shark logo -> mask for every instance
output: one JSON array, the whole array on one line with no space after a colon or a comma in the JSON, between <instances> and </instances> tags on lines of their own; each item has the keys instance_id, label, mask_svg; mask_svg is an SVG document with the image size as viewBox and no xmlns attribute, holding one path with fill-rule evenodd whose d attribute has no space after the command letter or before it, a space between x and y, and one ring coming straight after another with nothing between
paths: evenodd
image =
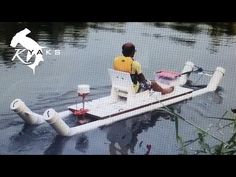
<instances>
[{"instance_id":1,"label":"shark logo","mask_svg":"<svg viewBox=\"0 0 236 177\"><path fill-rule=\"evenodd\" d=\"M35 41L29 37L25 36L27 35L31 32L29 29L25 28L25 29L19 32L12 38L10 46L15 48L17 45L18 44L22 44L20 45L26 49L15 49L16 51L15 55L13 56L12 61L16 59L14 58L18 58L21 62L29 67L33 70L33 74L35 74L35 70L36 66L38 66L41 61L44 61L43 56L42 48L46 48L47 47L42 47ZM21 58L20 54L26 51L26 50L28 51L27 54L26 61L25 61ZM35 59L33 63L29 60L32 59L34 55Z\"/></svg>"}]
</instances>

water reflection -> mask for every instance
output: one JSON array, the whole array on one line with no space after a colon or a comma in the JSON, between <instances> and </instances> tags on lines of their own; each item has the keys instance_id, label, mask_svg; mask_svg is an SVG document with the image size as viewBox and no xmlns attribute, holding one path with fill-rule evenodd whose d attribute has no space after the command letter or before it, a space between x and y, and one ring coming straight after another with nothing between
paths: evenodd
<instances>
[{"instance_id":1,"label":"water reflection","mask_svg":"<svg viewBox=\"0 0 236 177\"><path fill-rule=\"evenodd\" d=\"M236 35L236 23L234 22L197 22L193 23L181 22L167 22L169 23L161 22L157 22L153 25L159 28L170 28L181 32L193 34L198 34L200 33L205 29L201 26L203 25L207 25L207 30L209 35L212 36L218 36L227 35L229 36Z\"/></svg>"},{"instance_id":2,"label":"water reflection","mask_svg":"<svg viewBox=\"0 0 236 177\"><path fill-rule=\"evenodd\" d=\"M225 45L223 46L228 46L231 40L232 40L232 36L236 35L236 23L208 23L209 27L208 32L208 34L211 38L211 42L210 40L208 51L209 49L211 53L215 53L218 52L220 46ZM222 36L225 36L226 40L224 40L223 41Z\"/></svg>"},{"instance_id":3,"label":"water reflection","mask_svg":"<svg viewBox=\"0 0 236 177\"><path fill-rule=\"evenodd\" d=\"M49 47L56 48L60 48L67 44L71 45L72 47L79 48L85 48L87 43L88 34L90 29L111 32L120 33L124 33L126 32L124 28L125 23L90 23L60 22L36 22L38 23L30 22L0 22L0 58L0 62L9 67L10 67L16 63L10 61L15 51L13 48L9 47L10 42L13 36L19 31L25 28L29 28L32 32L28 35L40 44ZM157 23L152 23L155 27L160 28L168 28L173 29L177 31L194 35L190 38L181 37L175 36L169 36L170 40L186 46L193 46L196 42L196 34L202 33L204 30L211 37L211 41L208 50L214 53L218 51L218 46L222 45L221 36L225 35L228 36L232 36L236 35L236 23L231 22L227 23L214 23L210 22L206 23L189 23L177 22L159 23L155 22ZM158 38L162 36L162 34L154 34L153 37ZM144 36L150 35L145 32Z\"/></svg>"},{"instance_id":4,"label":"water reflection","mask_svg":"<svg viewBox=\"0 0 236 177\"><path fill-rule=\"evenodd\" d=\"M124 31L123 27L125 23L119 22L120 23L116 22L114 23L88 23L89 27L96 30L97 32L98 30L112 32L121 33L125 33L125 29Z\"/></svg>"},{"instance_id":5,"label":"water reflection","mask_svg":"<svg viewBox=\"0 0 236 177\"><path fill-rule=\"evenodd\" d=\"M48 141L50 141L50 138L47 137L51 137L50 132L47 131L45 127L41 127L40 129L37 125L32 125L24 124L21 131L18 133L10 137L10 143L9 148L8 150L12 153L29 152L37 154L39 149L36 145L35 147L35 143L39 143L42 145Z\"/></svg>"},{"instance_id":6,"label":"water reflection","mask_svg":"<svg viewBox=\"0 0 236 177\"><path fill-rule=\"evenodd\" d=\"M66 148L64 147L68 144L69 140L73 140L73 137L65 137L58 135L54 138L54 139L51 145L44 151L44 155L59 155L63 154L63 152ZM80 152L85 153L88 148L89 143L88 138L86 135L82 134L75 137L75 150Z\"/></svg>"},{"instance_id":7,"label":"water reflection","mask_svg":"<svg viewBox=\"0 0 236 177\"><path fill-rule=\"evenodd\" d=\"M214 36L221 36L225 34L229 36L236 35L236 23L234 22L209 22L205 24L209 25L211 28L209 30L209 35Z\"/></svg>"},{"instance_id":8,"label":"water reflection","mask_svg":"<svg viewBox=\"0 0 236 177\"><path fill-rule=\"evenodd\" d=\"M63 137L59 135L57 135L54 140L52 144L44 151L44 155L58 155L62 154L66 144L71 137Z\"/></svg>"},{"instance_id":9,"label":"water reflection","mask_svg":"<svg viewBox=\"0 0 236 177\"><path fill-rule=\"evenodd\" d=\"M219 104L223 104L223 93L224 91L222 87L217 87L216 91L212 93L210 93L212 98L213 103Z\"/></svg>"},{"instance_id":10,"label":"water reflection","mask_svg":"<svg viewBox=\"0 0 236 177\"><path fill-rule=\"evenodd\" d=\"M171 28L175 30L183 32L192 34L196 34L200 32L201 31L199 27L198 28L198 23L187 23L179 22L163 23L158 22L154 23L154 26L158 27L167 28Z\"/></svg>"},{"instance_id":11,"label":"water reflection","mask_svg":"<svg viewBox=\"0 0 236 177\"><path fill-rule=\"evenodd\" d=\"M196 40L194 39L187 39L178 37L170 36L169 38L173 41L181 44L187 46L192 46L193 47L196 42Z\"/></svg>"},{"instance_id":12,"label":"water reflection","mask_svg":"<svg viewBox=\"0 0 236 177\"><path fill-rule=\"evenodd\" d=\"M227 42L225 45L225 41L222 40L222 36L226 36L228 38L227 41L228 43L231 39L231 37L236 35L236 23L234 22L229 22L225 23L219 22L208 22L202 23L203 22L194 23L172 22L164 23L166 22L159 23L154 23L154 27L155 26L159 28L168 28L173 29L180 32L189 34L193 35L194 38L188 39L189 38L179 37L174 37L170 36L169 38L175 42L176 42L183 45L189 46L193 46L196 42L196 35L202 33L204 33L208 35L211 39L209 43L209 47L207 48L210 52L211 54L214 53L218 52L220 46L224 45L228 46Z\"/></svg>"},{"instance_id":13,"label":"water reflection","mask_svg":"<svg viewBox=\"0 0 236 177\"><path fill-rule=\"evenodd\" d=\"M75 149L78 151L83 152L81 153L85 153L88 148L89 143L88 138L87 136L83 135L81 136L79 136L76 141Z\"/></svg>"},{"instance_id":14,"label":"water reflection","mask_svg":"<svg viewBox=\"0 0 236 177\"><path fill-rule=\"evenodd\" d=\"M111 155L121 154L124 155L128 155L130 150L130 153L135 153L135 147L136 147L139 140L138 139L138 135L152 127L156 125L157 121L162 121L160 120L167 119L173 121L174 121L174 118L169 114L163 111L155 111L142 115L134 117L136 118L131 118L125 121L122 121L112 125L108 127L107 138L110 142L109 147L109 151ZM179 105L173 105L169 107L172 111L180 113L181 111L181 104L177 104ZM147 144L148 145L144 145L147 151L149 151L148 146L151 146ZM140 148L141 147L143 141L142 140L139 144Z\"/></svg>"}]
</instances>

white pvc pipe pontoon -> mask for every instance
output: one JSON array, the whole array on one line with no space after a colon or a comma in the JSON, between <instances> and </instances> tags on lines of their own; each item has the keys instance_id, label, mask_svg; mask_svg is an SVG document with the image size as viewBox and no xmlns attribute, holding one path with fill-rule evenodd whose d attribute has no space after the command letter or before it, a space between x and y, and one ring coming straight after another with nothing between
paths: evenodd
<instances>
[{"instance_id":1,"label":"white pvc pipe pontoon","mask_svg":"<svg viewBox=\"0 0 236 177\"><path fill-rule=\"evenodd\" d=\"M44 119L55 129L57 133L63 136L69 136L70 134L70 127L63 121L58 113L53 109L49 109L45 111L43 115Z\"/></svg>"},{"instance_id":2,"label":"white pvc pipe pontoon","mask_svg":"<svg viewBox=\"0 0 236 177\"><path fill-rule=\"evenodd\" d=\"M188 60L185 64L185 65L181 73L184 73L193 71L194 65L195 64L189 61ZM186 83L189 76L189 74L183 74L185 75L181 75L181 77L180 77L178 82L180 86L182 86Z\"/></svg>"},{"instance_id":3,"label":"white pvc pipe pontoon","mask_svg":"<svg viewBox=\"0 0 236 177\"><path fill-rule=\"evenodd\" d=\"M44 119L43 115L38 114L31 111L21 99L14 99L10 105L10 109L15 112L28 124L34 125L38 125L44 123L45 123L45 119ZM72 113L72 112L68 110L59 113L59 116L63 119L73 114Z\"/></svg>"},{"instance_id":4,"label":"white pvc pipe pontoon","mask_svg":"<svg viewBox=\"0 0 236 177\"><path fill-rule=\"evenodd\" d=\"M192 92L192 97L194 97L204 94L208 92L212 92L216 90L223 77L225 73L225 69L221 67L217 67L213 75L208 84L206 88L202 89Z\"/></svg>"},{"instance_id":5,"label":"white pvc pipe pontoon","mask_svg":"<svg viewBox=\"0 0 236 177\"><path fill-rule=\"evenodd\" d=\"M218 88L217 87L221 81L225 73L225 69L221 67L217 67L216 70L211 78L209 83L207 87L210 91L214 91Z\"/></svg>"},{"instance_id":6,"label":"white pvc pipe pontoon","mask_svg":"<svg viewBox=\"0 0 236 177\"><path fill-rule=\"evenodd\" d=\"M212 77L207 87L203 89L178 97L159 103L155 104L132 111L119 115L113 117L100 120L96 121L83 125L78 126L71 128L68 127L65 123L58 115L54 110L50 109L46 111L45 110L44 117L46 114L46 119L50 124L57 132L59 134L63 136L74 136L72 135L83 133L97 128L103 126L111 124L115 122L123 120L128 118L134 116L147 112L155 110L161 108L161 107L170 105L179 102L190 99L190 98L210 92L215 91L221 80L225 72L225 69L218 66ZM52 112L51 120L49 121L47 120L49 116L47 112Z\"/></svg>"},{"instance_id":7,"label":"white pvc pipe pontoon","mask_svg":"<svg viewBox=\"0 0 236 177\"><path fill-rule=\"evenodd\" d=\"M31 124L41 124L45 122L43 116L35 113L30 110L21 99L16 99L11 103L10 108L10 109L17 113L26 123Z\"/></svg>"}]
</instances>

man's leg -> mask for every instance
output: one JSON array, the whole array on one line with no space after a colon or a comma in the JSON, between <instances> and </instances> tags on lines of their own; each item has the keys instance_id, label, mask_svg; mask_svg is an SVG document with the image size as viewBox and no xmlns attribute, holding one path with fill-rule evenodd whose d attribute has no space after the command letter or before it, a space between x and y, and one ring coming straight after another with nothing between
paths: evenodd
<instances>
[{"instance_id":1,"label":"man's leg","mask_svg":"<svg viewBox=\"0 0 236 177\"><path fill-rule=\"evenodd\" d=\"M162 95L167 94L173 92L174 88L175 87L171 87L164 89L154 81L151 81L151 86L154 91L157 91L162 93Z\"/></svg>"}]
</instances>

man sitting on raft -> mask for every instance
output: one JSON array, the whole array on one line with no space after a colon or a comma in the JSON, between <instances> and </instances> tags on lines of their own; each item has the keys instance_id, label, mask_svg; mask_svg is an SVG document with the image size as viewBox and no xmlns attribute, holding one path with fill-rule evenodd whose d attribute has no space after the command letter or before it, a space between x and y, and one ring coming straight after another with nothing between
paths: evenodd
<instances>
[{"instance_id":1,"label":"man sitting on raft","mask_svg":"<svg viewBox=\"0 0 236 177\"><path fill-rule=\"evenodd\" d=\"M136 92L136 93L142 91L153 89L155 91L161 92L163 95L166 94L171 93L174 89L174 87L167 88L165 89L160 86L154 81L150 81L146 80L144 74L143 74L141 69L141 65L138 61L134 60L134 55L136 51L135 48L134 44L130 43L125 43L122 47L122 52L123 56L119 56L114 59L113 65L113 69L124 72L126 72L130 73L132 82L134 83L134 88Z\"/></svg>"}]
</instances>

